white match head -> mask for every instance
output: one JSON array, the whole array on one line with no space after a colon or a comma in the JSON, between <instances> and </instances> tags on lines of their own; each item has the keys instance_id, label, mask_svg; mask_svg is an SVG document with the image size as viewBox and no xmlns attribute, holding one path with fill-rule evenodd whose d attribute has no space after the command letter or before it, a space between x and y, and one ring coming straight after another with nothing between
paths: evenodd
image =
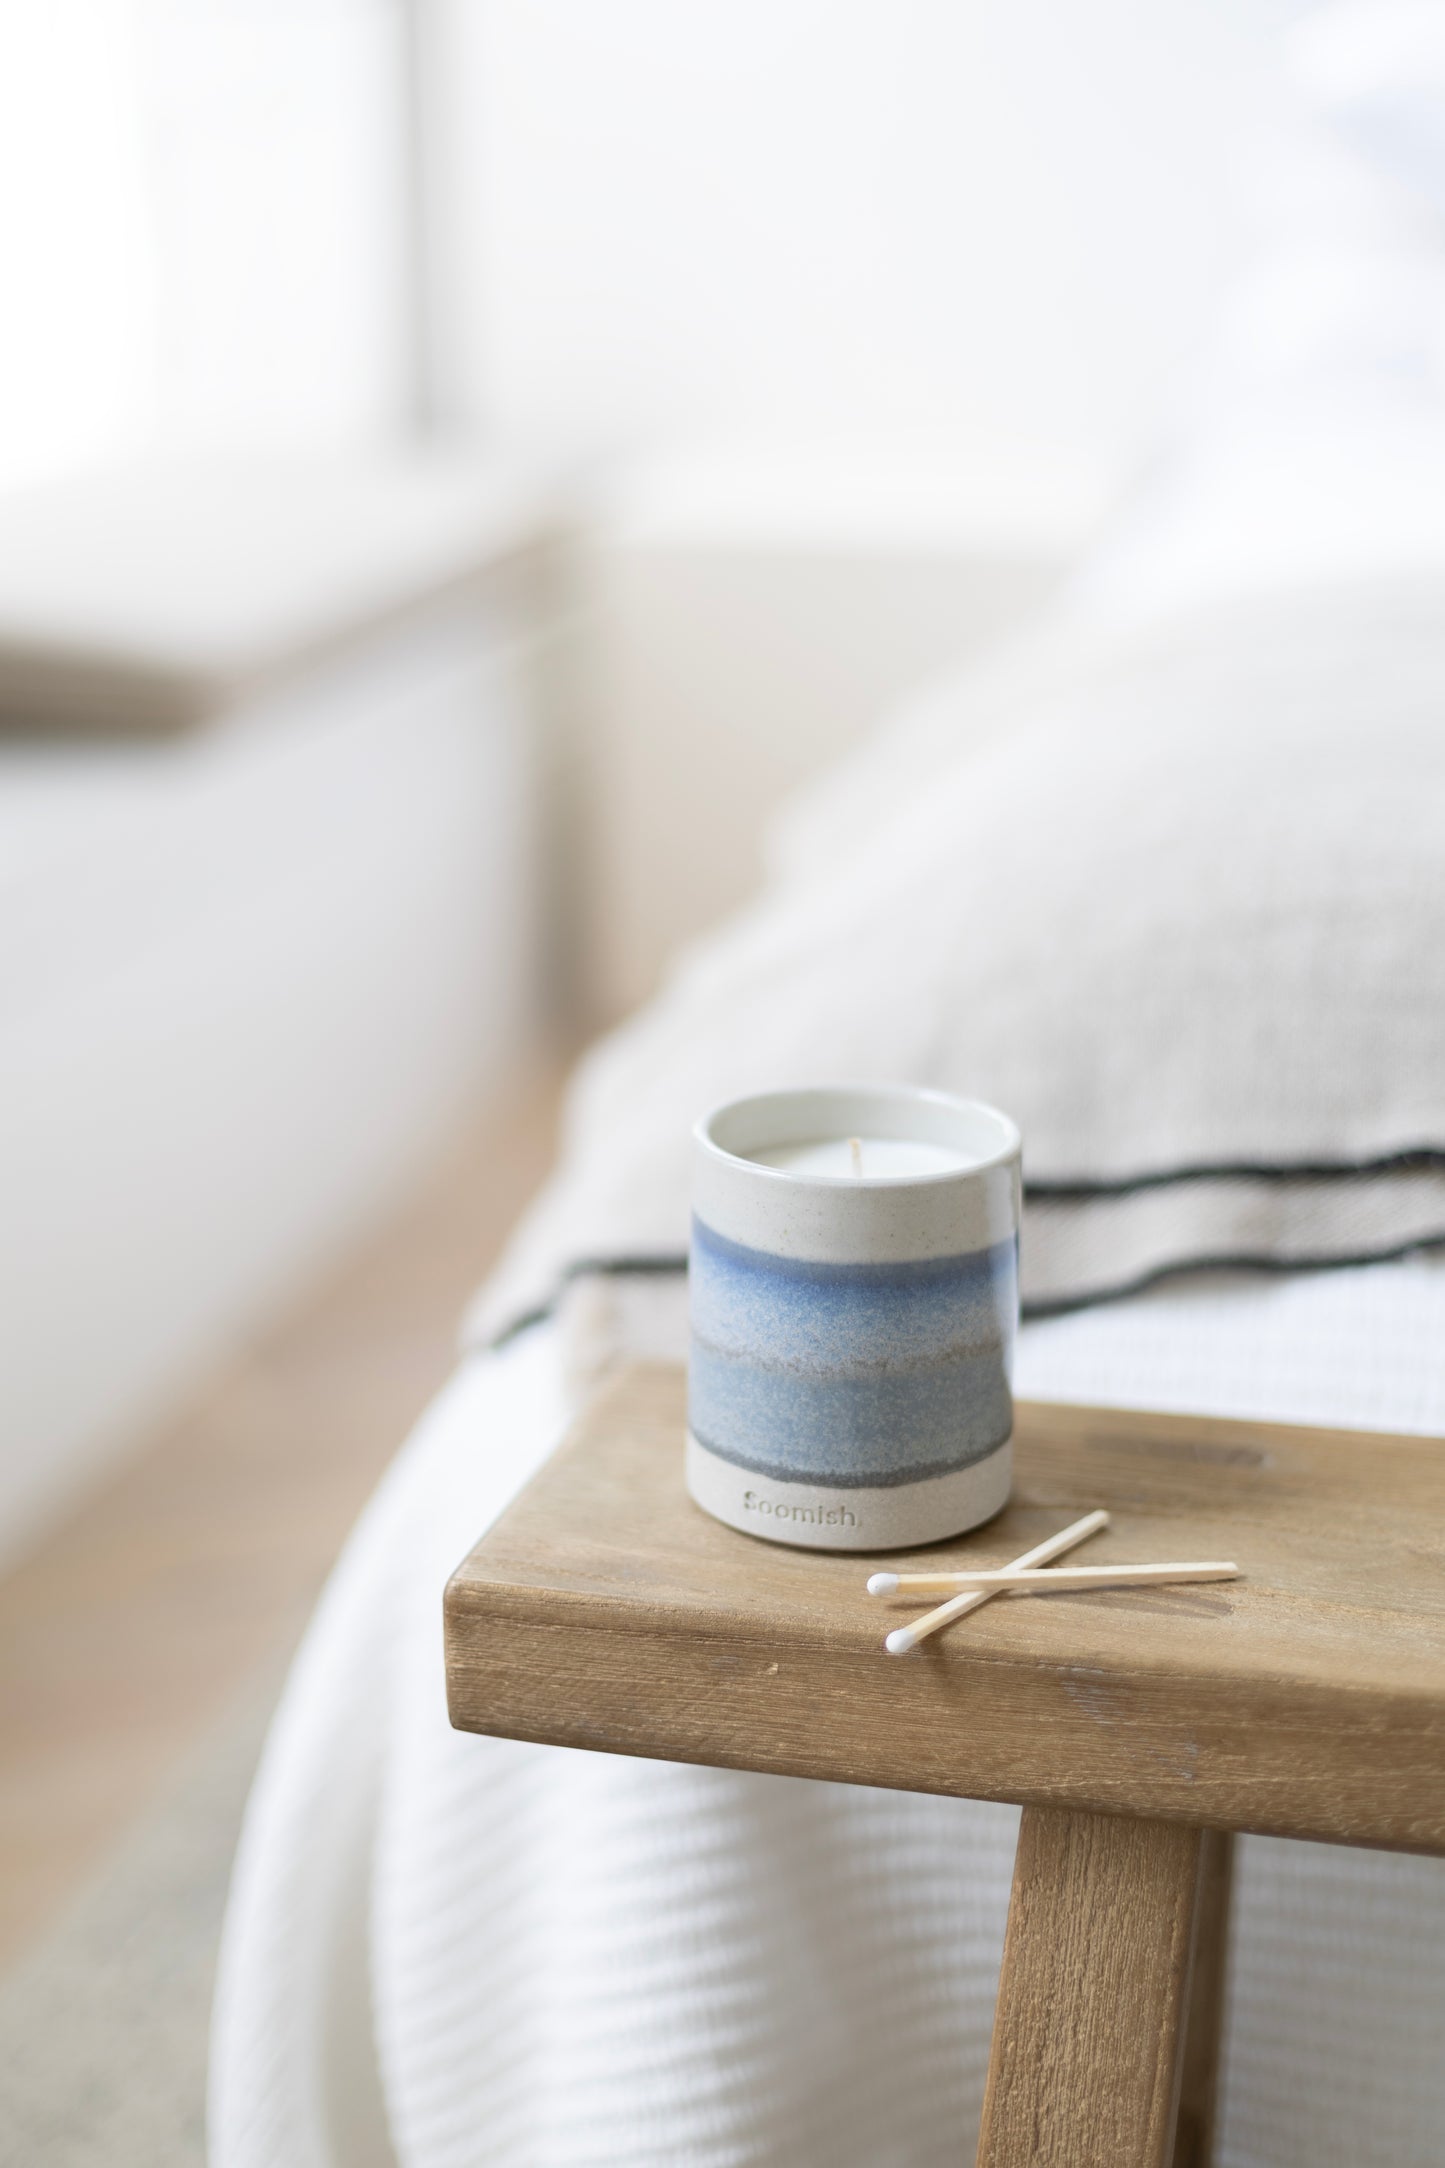
<instances>
[{"instance_id":1,"label":"white match head","mask_svg":"<svg viewBox=\"0 0 1445 2168\"><path fill-rule=\"evenodd\" d=\"M873 1574L867 1582L867 1592L875 1596L883 1596L896 1593L899 1585L899 1577L897 1573L884 1571Z\"/></svg>"},{"instance_id":2,"label":"white match head","mask_svg":"<svg viewBox=\"0 0 1445 2168\"><path fill-rule=\"evenodd\" d=\"M912 1628L902 1627L889 1633L884 1644L886 1651L899 1656L910 1651L915 1647L915 1638Z\"/></svg>"}]
</instances>

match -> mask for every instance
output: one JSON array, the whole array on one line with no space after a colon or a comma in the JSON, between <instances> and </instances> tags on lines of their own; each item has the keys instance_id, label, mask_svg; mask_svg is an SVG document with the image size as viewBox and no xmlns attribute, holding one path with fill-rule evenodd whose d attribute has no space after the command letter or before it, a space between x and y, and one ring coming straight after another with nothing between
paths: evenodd
<instances>
[{"instance_id":1,"label":"match","mask_svg":"<svg viewBox=\"0 0 1445 2168\"><path fill-rule=\"evenodd\" d=\"M1010 1568L988 1571L908 1575L878 1574L869 1579L868 1592L878 1596L958 1592L969 1590L1024 1594L1151 1586L1179 1583L1219 1581L1237 1577L1240 1570L1234 1561L1197 1561L1045 1569L1041 1570Z\"/></svg>"},{"instance_id":2,"label":"match","mask_svg":"<svg viewBox=\"0 0 1445 2168\"><path fill-rule=\"evenodd\" d=\"M884 1642L885 1649L891 1654L903 1654L914 1648L922 1639L1001 1593L998 1588L990 1586L966 1590L912 1624L889 1633ZM1023 1554L1003 1570L1007 1572L1027 1571L1044 1565L1109 1525L1109 1513L1099 1508Z\"/></svg>"}]
</instances>

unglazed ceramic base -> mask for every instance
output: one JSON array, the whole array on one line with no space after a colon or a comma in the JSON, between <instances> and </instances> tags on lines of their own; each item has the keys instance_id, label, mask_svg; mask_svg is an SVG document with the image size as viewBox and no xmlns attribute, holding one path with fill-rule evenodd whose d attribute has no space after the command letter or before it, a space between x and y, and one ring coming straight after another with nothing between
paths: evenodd
<instances>
[{"instance_id":1,"label":"unglazed ceramic base","mask_svg":"<svg viewBox=\"0 0 1445 2168\"><path fill-rule=\"evenodd\" d=\"M1002 1509L1009 1496L1012 1475L1011 1442L1007 1440L985 1458L952 1472L893 1485L834 1487L769 1477L746 1470L710 1451L688 1433L685 1474L690 1495L709 1514L733 1528L777 1542L822 1550L875 1552L941 1541L980 1525Z\"/></svg>"}]
</instances>

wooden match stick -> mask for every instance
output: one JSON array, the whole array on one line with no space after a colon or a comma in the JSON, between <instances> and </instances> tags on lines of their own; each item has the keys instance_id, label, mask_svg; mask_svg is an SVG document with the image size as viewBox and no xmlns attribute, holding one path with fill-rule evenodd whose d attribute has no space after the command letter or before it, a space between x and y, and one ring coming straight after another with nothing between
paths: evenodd
<instances>
[{"instance_id":1,"label":"wooden match stick","mask_svg":"<svg viewBox=\"0 0 1445 2168\"><path fill-rule=\"evenodd\" d=\"M1237 1577L1240 1570L1232 1560L1146 1564L1134 1566L1097 1566L905 1575L877 1574L868 1583L869 1592L878 1595L937 1593L983 1589L1005 1593L1033 1594L1050 1591L1080 1591L1095 1588L1121 1588L1222 1580Z\"/></svg>"},{"instance_id":2,"label":"wooden match stick","mask_svg":"<svg viewBox=\"0 0 1445 2168\"><path fill-rule=\"evenodd\" d=\"M897 1629L886 1637L884 1645L888 1653L901 1654L913 1649L918 1642L948 1623L992 1599L999 1591L991 1587L967 1590L908 1626ZM1005 1571L1018 1572L1040 1567L1109 1525L1109 1513L1099 1508L1014 1560Z\"/></svg>"}]
</instances>

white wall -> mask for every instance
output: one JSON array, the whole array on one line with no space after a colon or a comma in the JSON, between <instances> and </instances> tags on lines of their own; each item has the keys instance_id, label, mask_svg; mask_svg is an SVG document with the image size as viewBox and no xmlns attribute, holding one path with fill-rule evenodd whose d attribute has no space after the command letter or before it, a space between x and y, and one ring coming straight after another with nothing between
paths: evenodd
<instances>
[{"instance_id":1,"label":"white wall","mask_svg":"<svg viewBox=\"0 0 1445 2168\"><path fill-rule=\"evenodd\" d=\"M928 678L954 669L1053 592L1100 513L1096 486L1087 466L1027 460L939 438L925 445L858 448L717 445L709 452L638 461L600 499L576 544L569 657L579 817L579 925L583 992L593 1019L615 1019L651 993L678 949L751 894L763 870L765 829L777 804Z\"/></svg>"},{"instance_id":2,"label":"white wall","mask_svg":"<svg viewBox=\"0 0 1445 2168\"><path fill-rule=\"evenodd\" d=\"M0 0L0 480L1 488L147 450L357 444L395 430L405 418L407 353L400 0L4 0Z\"/></svg>"},{"instance_id":3,"label":"white wall","mask_svg":"<svg viewBox=\"0 0 1445 2168\"><path fill-rule=\"evenodd\" d=\"M432 0L449 7L451 113L437 120L461 173L451 257L469 292L459 322L476 414L503 432L591 449L742 431L988 428L1126 455L1213 305L1240 247L1233 175L1269 92L1263 30L1282 10L1239 0L674 0Z\"/></svg>"},{"instance_id":4,"label":"white wall","mask_svg":"<svg viewBox=\"0 0 1445 2168\"><path fill-rule=\"evenodd\" d=\"M928 672L950 665L1047 589L1110 491L1142 453L1246 248L1242 195L1259 123L1274 110L1272 28L1287 10L1263 0L598 0L424 0L432 41L433 131L451 215L438 238L450 301L451 407L503 436L595 458L610 476L581 561L582 624L574 654L586 990L601 1014L616 1014L651 988L671 951L746 893L758 874L762 825L773 805ZM685 480L669 521L633 517L658 475L692 474L696 450L741 476L742 517Z\"/></svg>"},{"instance_id":5,"label":"white wall","mask_svg":"<svg viewBox=\"0 0 1445 2168\"><path fill-rule=\"evenodd\" d=\"M1238 240L1229 194L1238 154L1262 105L1260 42L1285 0L100 0L0 0L0 281L7 307L0 361L0 484L150 445L354 439L403 424L409 403L407 21L417 30L430 117L423 166L441 224L424 284L441 338L441 408L453 418L565 448L611 448L731 429L991 427L1118 449L1207 311Z\"/></svg>"}]
</instances>

